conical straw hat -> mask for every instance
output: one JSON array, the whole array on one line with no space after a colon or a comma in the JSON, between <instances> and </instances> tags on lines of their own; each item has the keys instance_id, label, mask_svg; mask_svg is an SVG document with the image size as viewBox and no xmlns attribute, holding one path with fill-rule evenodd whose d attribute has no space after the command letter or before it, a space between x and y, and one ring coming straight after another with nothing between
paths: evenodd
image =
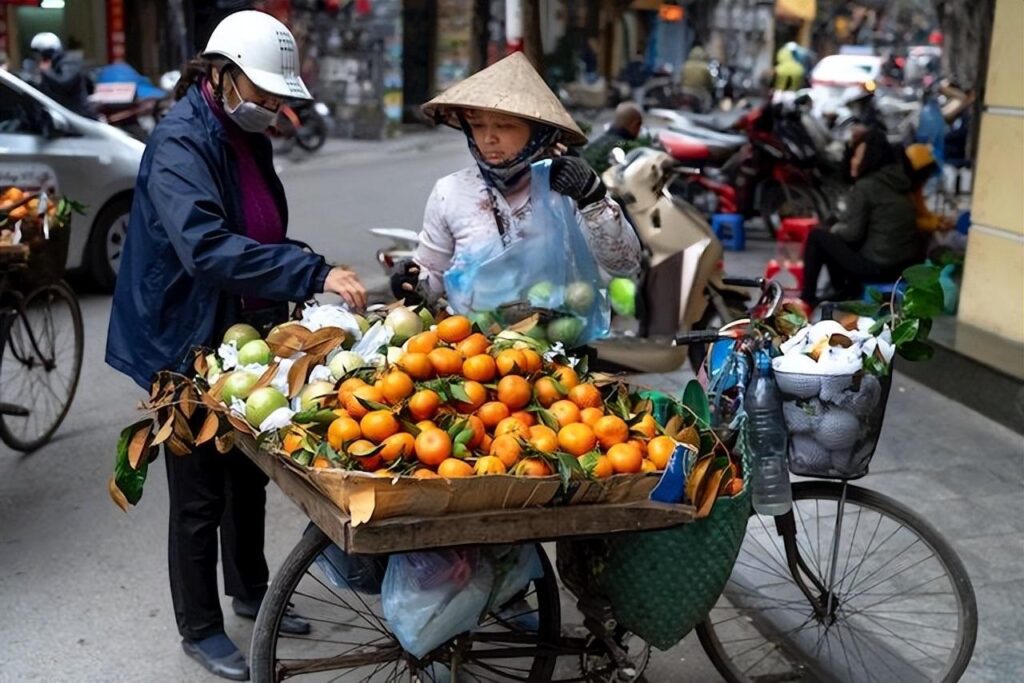
<instances>
[{"instance_id":1,"label":"conical straw hat","mask_svg":"<svg viewBox=\"0 0 1024 683\"><path fill-rule=\"evenodd\" d=\"M450 88L422 106L423 113L436 121L458 128L460 125L454 110L465 108L494 111L548 124L565 131L566 136L563 142L570 145L583 145L588 139L522 52L516 52L464 80Z\"/></svg>"}]
</instances>

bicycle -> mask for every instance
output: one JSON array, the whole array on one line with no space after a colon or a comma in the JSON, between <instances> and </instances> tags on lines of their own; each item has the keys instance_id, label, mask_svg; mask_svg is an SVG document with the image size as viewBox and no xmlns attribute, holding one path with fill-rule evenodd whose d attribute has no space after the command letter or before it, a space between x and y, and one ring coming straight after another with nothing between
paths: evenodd
<instances>
[{"instance_id":1,"label":"bicycle","mask_svg":"<svg viewBox=\"0 0 1024 683\"><path fill-rule=\"evenodd\" d=\"M706 621L696 628L700 642L718 671L730 683L815 680L884 681L958 681L971 658L977 631L977 609L973 588L961 560L933 526L898 501L842 480L793 482L793 509L772 519L752 511L743 545L724 593ZM780 286L757 279L732 283L763 289L755 319L767 319L777 310L782 294ZM731 354L744 353L742 344L734 344ZM744 338L751 339L751 324Z\"/></svg>"},{"instance_id":2,"label":"bicycle","mask_svg":"<svg viewBox=\"0 0 1024 683\"><path fill-rule=\"evenodd\" d=\"M12 449L30 453L49 441L67 414L77 388L83 356L83 330L81 310L74 292L61 280L38 286L24 293L12 283L12 275L28 267L28 249L5 248L6 254L0 261L0 440Z\"/></svg>"}]
</instances>

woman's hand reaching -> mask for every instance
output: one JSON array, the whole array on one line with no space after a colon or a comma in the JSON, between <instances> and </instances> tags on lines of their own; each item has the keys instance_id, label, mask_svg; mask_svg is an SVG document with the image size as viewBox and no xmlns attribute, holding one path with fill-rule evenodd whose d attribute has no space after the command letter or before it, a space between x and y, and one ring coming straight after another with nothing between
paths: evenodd
<instances>
[{"instance_id":1,"label":"woman's hand reaching","mask_svg":"<svg viewBox=\"0 0 1024 683\"><path fill-rule=\"evenodd\" d=\"M339 266L331 268L324 284L324 292L336 294L341 297L349 307L355 310L364 310L367 303L367 292L355 272Z\"/></svg>"}]
</instances>

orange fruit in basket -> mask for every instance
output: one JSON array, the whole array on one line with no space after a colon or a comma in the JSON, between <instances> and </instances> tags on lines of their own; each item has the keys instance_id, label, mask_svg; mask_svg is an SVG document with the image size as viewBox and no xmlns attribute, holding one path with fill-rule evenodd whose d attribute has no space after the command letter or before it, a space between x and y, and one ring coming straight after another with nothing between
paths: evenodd
<instances>
[{"instance_id":1,"label":"orange fruit in basket","mask_svg":"<svg viewBox=\"0 0 1024 683\"><path fill-rule=\"evenodd\" d=\"M493 437L485 432L485 433L478 446L479 452L485 453L489 453L493 442Z\"/></svg>"},{"instance_id":2,"label":"orange fruit in basket","mask_svg":"<svg viewBox=\"0 0 1024 683\"><path fill-rule=\"evenodd\" d=\"M623 444L615 444L607 451L607 456L615 473L636 473L642 470L643 455L638 448L628 443Z\"/></svg>"},{"instance_id":3,"label":"orange fruit in basket","mask_svg":"<svg viewBox=\"0 0 1024 683\"><path fill-rule=\"evenodd\" d=\"M300 432L291 430L286 433L282 439L282 449L286 454L290 455L302 446L303 436Z\"/></svg>"},{"instance_id":4,"label":"orange fruit in basket","mask_svg":"<svg viewBox=\"0 0 1024 683\"><path fill-rule=\"evenodd\" d=\"M364 437L375 443L380 443L389 437L397 433L400 429L400 425L394 414L387 410L376 410L368 413L360 420L360 428Z\"/></svg>"},{"instance_id":5,"label":"orange fruit in basket","mask_svg":"<svg viewBox=\"0 0 1024 683\"><path fill-rule=\"evenodd\" d=\"M342 382L338 389L338 400L343 406L348 398L355 389L363 386L367 386L367 384L363 379L356 377L352 377Z\"/></svg>"},{"instance_id":6,"label":"orange fruit in basket","mask_svg":"<svg viewBox=\"0 0 1024 683\"><path fill-rule=\"evenodd\" d=\"M500 421L494 431L495 438L506 435L518 438L518 437L529 438L529 426L525 425L522 421L514 417L509 417Z\"/></svg>"},{"instance_id":7,"label":"orange fruit in basket","mask_svg":"<svg viewBox=\"0 0 1024 683\"><path fill-rule=\"evenodd\" d=\"M476 381L468 381L462 384L463 389L470 399L468 402L461 401L457 401L455 405L456 409L462 413L470 413L474 412L482 406L489 398L487 389L483 385Z\"/></svg>"},{"instance_id":8,"label":"orange fruit in basket","mask_svg":"<svg viewBox=\"0 0 1024 683\"><path fill-rule=\"evenodd\" d=\"M497 396L498 400L506 405L513 411L521 409L529 404L533 394L532 389L528 381L522 377L515 375L506 375L499 382L497 388Z\"/></svg>"},{"instance_id":9,"label":"orange fruit in basket","mask_svg":"<svg viewBox=\"0 0 1024 683\"><path fill-rule=\"evenodd\" d=\"M363 405L360 400L378 403L383 403L385 399L381 390L375 386L367 385L358 387L351 392L344 403L344 407L352 418L360 419L366 415L372 409Z\"/></svg>"},{"instance_id":10,"label":"orange fruit in basket","mask_svg":"<svg viewBox=\"0 0 1024 683\"><path fill-rule=\"evenodd\" d=\"M648 439L652 439L658 435L658 427L656 422L650 414L644 414L640 421L632 426L632 431L642 435Z\"/></svg>"},{"instance_id":11,"label":"orange fruit in basket","mask_svg":"<svg viewBox=\"0 0 1024 683\"><path fill-rule=\"evenodd\" d=\"M340 451L345 443L361 438L362 435L359 423L351 417L339 417L332 421L328 428L327 437L329 445L336 451Z\"/></svg>"},{"instance_id":12,"label":"orange fruit in basket","mask_svg":"<svg viewBox=\"0 0 1024 683\"><path fill-rule=\"evenodd\" d=\"M543 360L540 354L531 349L523 349L519 351L522 355L525 362L524 369L527 374L532 374L541 371L543 364Z\"/></svg>"},{"instance_id":13,"label":"orange fruit in basket","mask_svg":"<svg viewBox=\"0 0 1024 683\"><path fill-rule=\"evenodd\" d=\"M504 349L496 356L496 365L499 374L503 376L511 374L524 374L527 361L522 352L516 349Z\"/></svg>"},{"instance_id":14,"label":"orange fruit in basket","mask_svg":"<svg viewBox=\"0 0 1024 683\"><path fill-rule=\"evenodd\" d=\"M579 408L572 401L566 400L559 400L552 404L548 409L558 422L561 427L581 421L581 416Z\"/></svg>"},{"instance_id":15,"label":"orange fruit in basket","mask_svg":"<svg viewBox=\"0 0 1024 683\"><path fill-rule=\"evenodd\" d=\"M480 333L474 333L469 336L458 343L455 348L463 357L468 358L478 355L487 353L491 345L486 336Z\"/></svg>"},{"instance_id":16,"label":"orange fruit in basket","mask_svg":"<svg viewBox=\"0 0 1024 683\"><path fill-rule=\"evenodd\" d=\"M661 470L665 469L677 445L675 441L668 436L662 435L650 440L647 445L647 458L655 465L656 469Z\"/></svg>"},{"instance_id":17,"label":"orange fruit in basket","mask_svg":"<svg viewBox=\"0 0 1024 683\"><path fill-rule=\"evenodd\" d=\"M437 324L436 331L439 338L444 341L450 343L456 343L465 339L471 335L472 331L472 323L467 317L459 315L455 315L444 319Z\"/></svg>"},{"instance_id":18,"label":"orange fruit in basket","mask_svg":"<svg viewBox=\"0 0 1024 683\"><path fill-rule=\"evenodd\" d=\"M629 428L626 422L617 416L612 415L608 415L599 418L593 425L593 429L600 445L603 449L607 449L616 444L625 442L629 440Z\"/></svg>"},{"instance_id":19,"label":"orange fruit in basket","mask_svg":"<svg viewBox=\"0 0 1024 683\"><path fill-rule=\"evenodd\" d=\"M558 437L556 432L550 428L544 425L536 425L529 428L529 443L537 450L544 453L551 453L557 451L559 446Z\"/></svg>"},{"instance_id":20,"label":"orange fruit in basket","mask_svg":"<svg viewBox=\"0 0 1024 683\"><path fill-rule=\"evenodd\" d=\"M431 470L424 468L419 468L413 472L412 477L419 479L435 479L440 477L436 473Z\"/></svg>"},{"instance_id":21,"label":"orange fruit in basket","mask_svg":"<svg viewBox=\"0 0 1024 683\"><path fill-rule=\"evenodd\" d=\"M528 458L518 463L515 468L513 473L518 476L537 477L542 477L551 475L552 471L549 465L543 460L539 458Z\"/></svg>"},{"instance_id":22,"label":"orange fruit in basket","mask_svg":"<svg viewBox=\"0 0 1024 683\"><path fill-rule=\"evenodd\" d=\"M570 389L567 397L580 408L597 408L603 406L603 398L599 390L595 385L588 383L582 383Z\"/></svg>"},{"instance_id":23,"label":"orange fruit in basket","mask_svg":"<svg viewBox=\"0 0 1024 683\"><path fill-rule=\"evenodd\" d=\"M585 408L581 410L581 417L580 421L592 427L593 428L599 419L604 416L604 412L602 408Z\"/></svg>"},{"instance_id":24,"label":"orange fruit in basket","mask_svg":"<svg viewBox=\"0 0 1024 683\"><path fill-rule=\"evenodd\" d=\"M461 355L453 349L445 347L440 347L433 350L428 354L428 358L436 374L441 377L460 374L462 369L463 359Z\"/></svg>"},{"instance_id":25,"label":"orange fruit in basket","mask_svg":"<svg viewBox=\"0 0 1024 683\"><path fill-rule=\"evenodd\" d=\"M325 469L330 467L330 461L326 457L320 456L316 456L313 460L311 465L313 469Z\"/></svg>"},{"instance_id":26,"label":"orange fruit in basket","mask_svg":"<svg viewBox=\"0 0 1024 683\"><path fill-rule=\"evenodd\" d=\"M415 451L417 458L423 465L436 466L451 455L452 447L451 439L445 431L440 429L429 429L420 432L415 441Z\"/></svg>"},{"instance_id":27,"label":"orange fruit in basket","mask_svg":"<svg viewBox=\"0 0 1024 683\"><path fill-rule=\"evenodd\" d=\"M493 380L497 373L497 366L495 360L489 354L483 353L469 357L462 364L462 373L465 378L479 382L489 382Z\"/></svg>"},{"instance_id":28,"label":"orange fruit in basket","mask_svg":"<svg viewBox=\"0 0 1024 683\"><path fill-rule=\"evenodd\" d=\"M632 438L626 443L636 448L640 452L642 456L646 457L647 447L647 442L641 439L636 438Z\"/></svg>"},{"instance_id":29,"label":"orange fruit in basket","mask_svg":"<svg viewBox=\"0 0 1024 683\"><path fill-rule=\"evenodd\" d=\"M591 471L592 476L599 479L607 478L613 475L614 471L610 459L605 455L599 455L596 460Z\"/></svg>"},{"instance_id":30,"label":"orange fruit in basket","mask_svg":"<svg viewBox=\"0 0 1024 683\"><path fill-rule=\"evenodd\" d=\"M422 353L426 354L433 350L438 346L439 338L435 331L425 331L411 337L406 343L406 351L409 353Z\"/></svg>"},{"instance_id":31,"label":"orange fruit in basket","mask_svg":"<svg viewBox=\"0 0 1024 683\"><path fill-rule=\"evenodd\" d=\"M582 455L594 449L597 443L597 438L593 430L588 426L582 423L574 423L561 428L558 433L558 443L562 450L573 455L578 456Z\"/></svg>"},{"instance_id":32,"label":"orange fruit in basket","mask_svg":"<svg viewBox=\"0 0 1024 683\"><path fill-rule=\"evenodd\" d=\"M475 473L473 467L468 463L462 460L455 458L446 458L438 464L437 472L440 477L447 478L462 478L471 476Z\"/></svg>"},{"instance_id":33,"label":"orange fruit in basket","mask_svg":"<svg viewBox=\"0 0 1024 683\"><path fill-rule=\"evenodd\" d=\"M467 420L466 427L473 429L473 435L466 444L467 448L474 449L481 445L483 440L486 435L486 431L482 421L479 417L472 415Z\"/></svg>"},{"instance_id":34,"label":"orange fruit in basket","mask_svg":"<svg viewBox=\"0 0 1024 683\"><path fill-rule=\"evenodd\" d=\"M28 214L28 210L25 204L18 207L10 211L8 214L9 219L16 221L26 218Z\"/></svg>"},{"instance_id":35,"label":"orange fruit in basket","mask_svg":"<svg viewBox=\"0 0 1024 683\"><path fill-rule=\"evenodd\" d=\"M404 353L398 360L396 365L404 371L413 379L419 381L430 379L434 376L435 370L427 353L413 353Z\"/></svg>"},{"instance_id":36,"label":"orange fruit in basket","mask_svg":"<svg viewBox=\"0 0 1024 683\"><path fill-rule=\"evenodd\" d=\"M657 472L659 469L654 462L646 458L641 461L641 472L645 473L652 472Z\"/></svg>"},{"instance_id":37,"label":"orange fruit in basket","mask_svg":"<svg viewBox=\"0 0 1024 683\"><path fill-rule=\"evenodd\" d=\"M511 411L505 404L498 401L491 401L485 403L478 409L476 414L478 415L487 429L492 430L504 419L511 415Z\"/></svg>"},{"instance_id":38,"label":"orange fruit in basket","mask_svg":"<svg viewBox=\"0 0 1024 683\"><path fill-rule=\"evenodd\" d=\"M14 187L10 187L3 193L2 198L5 204L19 201L24 198L24 193L20 188Z\"/></svg>"},{"instance_id":39,"label":"orange fruit in basket","mask_svg":"<svg viewBox=\"0 0 1024 683\"><path fill-rule=\"evenodd\" d=\"M487 452L499 458L507 468L511 468L518 462L522 452L522 448L517 438L512 435L502 435L494 438Z\"/></svg>"},{"instance_id":40,"label":"orange fruit in basket","mask_svg":"<svg viewBox=\"0 0 1024 683\"><path fill-rule=\"evenodd\" d=\"M430 429L440 429L434 421L430 420L422 420L418 422L417 421L416 426L419 431L424 431Z\"/></svg>"},{"instance_id":41,"label":"orange fruit in basket","mask_svg":"<svg viewBox=\"0 0 1024 683\"><path fill-rule=\"evenodd\" d=\"M553 372L554 377L567 391L570 390L579 384L579 377L575 370L568 366L560 365L556 365Z\"/></svg>"},{"instance_id":42,"label":"orange fruit in basket","mask_svg":"<svg viewBox=\"0 0 1024 683\"><path fill-rule=\"evenodd\" d=\"M550 377L541 377L534 383L534 390L539 404L544 407L549 407L554 403L562 399L563 395L557 387L556 380Z\"/></svg>"},{"instance_id":43,"label":"orange fruit in basket","mask_svg":"<svg viewBox=\"0 0 1024 683\"><path fill-rule=\"evenodd\" d=\"M481 476L504 474L507 472L507 468L501 459L496 456L488 455L478 459L473 469L474 473Z\"/></svg>"},{"instance_id":44,"label":"orange fruit in basket","mask_svg":"<svg viewBox=\"0 0 1024 683\"><path fill-rule=\"evenodd\" d=\"M347 449L348 454L356 459L360 467L365 471L372 471L377 469L381 466L382 459L379 453L373 453L377 445L364 439L360 439L350 444Z\"/></svg>"},{"instance_id":45,"label":"orange fruit in basket","mask_svg":"<svg viewBox=\"0 0 1024 683\"><path fill-rule=\"evenodd\" d=\"M537 423L534 413L524 410L514 412L509 416L518 420L526 426L531 427Z\"/></svg>"},{"instance_id":46,"label":"orange fruit in basket","mask_svg":"<svg viewBox=\"0 0 1024 683\"><path fill-rule=\"evenodd\" d=\"M381 458L387 463L391 463L399 459L407 459L414 455L415 449L415 437L408 433L404 432L400 432L388 437L382 442L382 447L380 454Z\"/></svg>"},{"instance_id":47,"label":"orange fruit in basket","mask_svg":"<svg viewBox=\"0 0 1024 683\"><path fill-rule=\"evenodd\" d=\"M381 381L381 390L388 403L395 404L412 395L415 389L412 378L406 373L400 370L392 370L385 375Z\"/></svg>"},{"instance_id":48,"label":"orange fruit in basket","mask_svg":"<svg viewBox=\"0 0 1024 683\"><path fill-rule=\"evenodd\" d=\"M407 406L409 412L416 421L428 420L432 419L436 415L441 404L440 396L434 391L429 389L422 389L414 394L409 400Z\"/></svg>"}]
</instances>

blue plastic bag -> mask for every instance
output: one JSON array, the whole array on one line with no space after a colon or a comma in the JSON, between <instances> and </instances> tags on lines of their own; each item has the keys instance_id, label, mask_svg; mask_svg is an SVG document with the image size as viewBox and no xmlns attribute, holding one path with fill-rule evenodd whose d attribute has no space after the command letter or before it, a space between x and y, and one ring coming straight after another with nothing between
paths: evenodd
<instances>
[{"instance_id":1,"label":"blue plastic bag","mask_svg":"<svg viewBox=\"0 0 1024 683\"><path fill-rule=\"evenodd\" d=\"M390 555L382 589L382 606L385 619L404 650L419 658L460 634L474 630L484 615L508 602L534 579L541 577L542 569L534 546L507 546L494 548L472 548L438 551L415 552Z\"/></svg>"},{"instance_id":2,"label":"blue plastic bag","mask_svg":"<svg viewBox=\"0 0 1024 683\"><path fill-rule=\"evenodd\" d=\"M444 278L447 299L454 311L467 315L489 315L506 325L517 321L509 318L509 311L543 310L549 338L573 346L607 336L610 323L610 308L603 276L587 240L584 226L572 200L550 189L550 159L531 165L531 219L520 237L506 246L496 242L457 256Z\"/></svg>"}]
</instances>

